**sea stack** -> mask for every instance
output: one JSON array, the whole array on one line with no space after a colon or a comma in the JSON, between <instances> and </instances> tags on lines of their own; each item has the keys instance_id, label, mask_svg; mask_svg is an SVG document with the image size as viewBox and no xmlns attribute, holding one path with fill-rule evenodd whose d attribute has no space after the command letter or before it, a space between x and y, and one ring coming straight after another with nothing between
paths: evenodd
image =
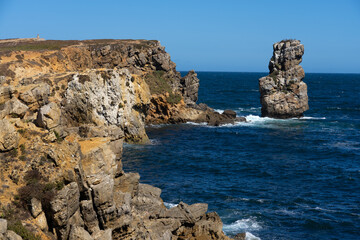
<instances>
[{"instance_id":1,"label":"sea stack","mask_svg":"<svg viewBox=\"0 0 360 240\"><path fill-rule=\"evenodd\" d=\"M299 65L302 61L302 57L304 53L304 47L299 40L283 40L273 45L273 55L269 63L269 75L259 79L260 98L262 107L261 112L263 117L268 117L284 119L284 118L301 117L305 111L309 109L308 105L307 86L302 80L305 76L303 68Z\"/></svg>"}]
</instances>

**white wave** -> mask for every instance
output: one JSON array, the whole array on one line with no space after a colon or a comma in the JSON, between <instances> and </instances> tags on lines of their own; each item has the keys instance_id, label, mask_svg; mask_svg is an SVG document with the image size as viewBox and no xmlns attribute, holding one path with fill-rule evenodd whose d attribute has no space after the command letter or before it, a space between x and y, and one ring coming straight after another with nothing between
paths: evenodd
<instances>
[{"instance_id":1,"label":"white wave","mask_svg":"<svg viewBox=\"0 0 360 240\"><path fill-rule=\"evenodd\" d=\"M244 111L249 112L256 112L262 108L260 107L256 107L244 108L240 107L236 110L238 110L242 112Z\"/></svg>"},{"instance_id":2,"label":"white wave","mask_svg":"<svg viewBox=\"0 0 360 240\"><path fill-rule=\"evenodd\" d=\"M320 207L316 207L312 209L319 211L332 212L338 212L336 210L326 209Z\"/></svg>"},{"instance_id":3,"label":"white wave","mask_svg":"<svg viewBox=\"0 0 360 240\"><path fill-rule=\"evenodd\" d=\"M221 115L224 111L225 110L219 109L214 109L214 111L220 113Z\"/></svg>"},{"instance_id":4,"label":"white wave","mask_svg":"<svg viewBox=\"0 0 360 240\"><path fill-rule=\"evenodd\" d=\"M245 239L246 240L262 240L258 237L257 237L249 232L246 232Z\"/></svg>"},{"instance_id":5,"label":"white wave","mask_svg":"<svg viewBox=\"0 0 360 240\"><path fill-rule=\"evenodd\" d=\"M323 120L327 118L325 117L316 117L304 116L306 117L296 118L291 118L294 119L299 119L312 120L310 119L317 120Z\"/></svg>"},{"instance_id":6,"label":"white wave","mask_svg":"<svg viewBox=\"0 0 360 240\"><path fill-rule=\"evenodd\" d=\"M235 234L248 231L260 230L262 228L259 223L254 219L256 218L246 218L248 219L243 219L235 221L234 223L228 224L224 224L223 227L223 231L226 233Z\"/></svg>"},{"instance_id":7,"label":"white wave","mask_svg":"<svg viewBox=\"0 0 360 240\"><path fill-rule=\"evenodd\" d=\"M161 142L157 139L150 139L150 144L148 145L159 145L160 143Z\"/></svg>"},{"instance_id":8,"label":"white wave","mask_svg":"<svg viewBox=\"0 0 360 240\"><path fill-rule=\"evenodd\" d=\"M295 211L290 211L286 209L279 209L281 210L276 210L275 212L286 215L293 216L297 214Z\"/></svg>"},{"instance_id":9,"label":"white wave","mask_svg":"<svg viewBox=\"0 0 360 240\"><path fill-rule=\"evenodd\" d=\"M192 122L186 122L186 124L191 125L201 126L205 126L208 124L205 122L198 123Z\"/></svg>"},{"instance_id":10,"label":"white wave","mask_svg":"<svg viewBox=\"0 0 360 240\"><path fill-rule=\"evenodd\" d=\"M164 202L164 205L169 209L177 206L178 204Z\"/></svg>"},{"instance_id":11,"label":"white wave","mask_svg":"<svg viewBox=\"0 0 360 240\"><path fill-rule=\"evenodd\" d=\"M237 123L238 125L249 126L263 126L268 127L273 126L279 123L295 123L300 120L323 120L327 118L323 117L310 117L310 116L298 118L284 119L278 119L266 117L262 117L255 115L249 114L251 115L244 116L248 122L244 123L243 122Z\"/></svg>"}]
</instances>

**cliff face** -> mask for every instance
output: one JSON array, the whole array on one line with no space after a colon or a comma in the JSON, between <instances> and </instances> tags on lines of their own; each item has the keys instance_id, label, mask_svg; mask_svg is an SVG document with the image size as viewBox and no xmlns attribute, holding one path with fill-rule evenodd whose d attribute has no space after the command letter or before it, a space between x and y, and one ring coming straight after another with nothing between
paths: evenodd
<instances>
[{"instance_id":1,"label":"cliff face","mask_svg":"<svg viewBox=\"0 0 360 240\"><path fill-rule=\"evenodd\" d=\"M303 112L309 109L308 105L307 86L302 80L305 76L304 70L299 64L301 63L304 52L304 46L297 40L287 40L273 44L273 55L269 63L270 74L267 76L259 79L260 98L262 107L261 111L263 117L284 118L299 117L303 116Z\"/></svg>"},{"instance_id":2,"label":"cliff face","mask_svg":"<svg viewBox=\"0 0 360 240\"><path fill-rule=\"evenodd\" d=\"M164 101L167 110L171 116L180 113L176 108L185 109L190 105L194 105L197 99L198 81L195 73L191 72L189 76L181 78L180 73L176 71L175 65L158 41L132 40L90 40L88 41L59 41L23 42L13 45L13 43L0 44L1 56L0 70L2 85L0 92L0 104L14 97L26 104L34 112L38 111L40 107L49 102L53 102L57 104L62 115L70 116L72 123L67 123L66 127L83 124L106 125L115 125L120 127L125 131L126 140L133 142L146 142L147 138L144 128L145 115L152 116L147 118L148 122L163 122L156 119L156 114L147 114L148 109L156 109L156 101L149 101L160 96L165 96ZM41 49L36 51L10 51L7 49L32 49L37 48ZM60 48L57 50L47 50L47 48Z\"/></svg>"},{"instance_id":3,"label":"cliff face","mask_svg":"<svg viewBox=\"0 0 360 240\"><path fill-rule=\"evenodd\" d=\"M204 105L196 105L199 82L194 71L182 78L176 70L175 65L158 41L130 40L92 40L88 41L17 41L0 42L0 188L1 216L7 219L8 229L4 228L6 222L1 220L0 239L14 239L14 231L19 234L25 230L37 234L43 239L229 239L223 234L221 221L217 213L207 213L207 204L181 204L168 210L160 197L161 190L146 184L140 184L138 173L124 173L121 160L123 142L147 143L148 139L145 130L145 123L172 123L188 121L234 121L236 114L216 114Z\"/></svg>"}]
</instances>

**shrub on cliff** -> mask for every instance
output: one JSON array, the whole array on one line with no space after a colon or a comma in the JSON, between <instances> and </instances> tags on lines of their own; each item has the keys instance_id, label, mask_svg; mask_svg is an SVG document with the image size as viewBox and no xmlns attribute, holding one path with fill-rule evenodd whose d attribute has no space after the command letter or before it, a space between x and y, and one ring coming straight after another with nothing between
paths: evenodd
<instances>
[{"instance_id":1,"label":"shrub on cliff","mask_svg":"<svg viewBox=\"0 0 360 240\"><path fill-rule=\"evenodd\" d=\"M50 203L56 193L56 191L61 189L64 185L63 181L52 182L48 182L46 178L42 176L42 175L36 168L27 172L24 178L26 185L18 189L18 194L16 197L20 206L27 209L30 204L32 198L35 198L41 201L43 208L45 212L50 209Z\"/></svg>"},{"instance_id":2,"label":"shrub on cliff","mask_svg":"<svg viewBox=\"0 0 360 240\"><path fill-rule=\"evenodd\" d=\"M8 230L12 230L13 231L21 237L22 237L23 240L41 240L41 237L35 235L22 225L21 221L17 220L19 221L11 222L10 222L8 226Z\"/></svg>"},{"instance_id":3,"label":"shrub on cliff","mask_svg":"<svg viewBox=\"0 0 360 240\"><path fill-rule=\"evenodd\" d=\"M167 92L168 93L172 92L171 85L171 79L166 76L164 71L155 71L151 73L150 73L145 76L145 80L148 85L150 89L151 94L163 94Z\"/></svg>"},{"instance_id":4,"label":"shrub on cliff","mask_svg":"<svg viewBox=\"0 0 360 240\"><path fill-rule=\"evenodd\" d=\"M182 97L180 97L182 96L176 93L172 93L170 92L168 97L167 98L167 102L171 104L178 104L181 100Z\"/></svg>"}]
</instances>

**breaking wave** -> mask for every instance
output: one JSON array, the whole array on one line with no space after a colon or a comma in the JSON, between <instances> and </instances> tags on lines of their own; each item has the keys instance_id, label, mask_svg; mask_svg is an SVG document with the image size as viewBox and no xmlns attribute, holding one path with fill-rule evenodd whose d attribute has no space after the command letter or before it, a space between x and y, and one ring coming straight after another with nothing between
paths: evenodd
<instances>
[{"instance_id":1,"label":"breaking wave","mask_svg":"<svg viewBox=\"0 0 360 240\"><path fill-rule=\"evenodd\" d=\"M171 203L165 202L164 201L164 205L169 209L177 206L178 204Z\"/></svg>"},{"instance_id":2,"label":"breaking wave","mask_svg":"<svg viewBox=\"0 0 360 240\"><path fill-rule=\"evenodd\" d=\"M227 234L235 235L235 234L243 232L252 231L257 231L263 228L261 226L255 219L256 218L246 218L248 219L243 219L235 221L234 223L228 224L224 224L223 227L223 231Z\"/></svg>"}]
</instances>

